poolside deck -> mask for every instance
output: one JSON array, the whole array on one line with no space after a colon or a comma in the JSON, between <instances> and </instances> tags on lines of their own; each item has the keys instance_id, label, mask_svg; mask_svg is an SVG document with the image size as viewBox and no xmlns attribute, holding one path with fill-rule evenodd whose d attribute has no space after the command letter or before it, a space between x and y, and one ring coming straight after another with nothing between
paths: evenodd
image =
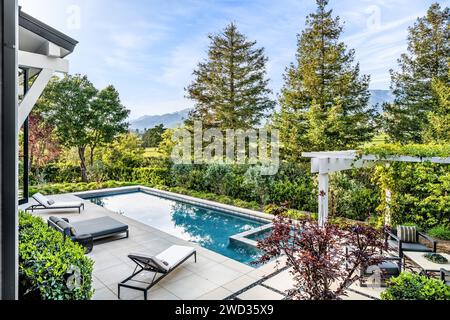
<instances>
[{"instance_id":1,"label":"poolside deck","mask_svg":"<svg viewBox=\"0 0 450 320\"><path fill-rule=\"evenodd\" d=\"M85 210L82 214L53 211L40 211L35 213L45 219L52 215L67 218L72 221L79 221L106 216L110 216L129 225L130 235L128 239L96 243L93 250L88 256L95 261L93 276L94 300L117 300L117 284L133 272L134 264L126 257L130 253L140 252L151 255L155 255L173 245L181 245L192 246L197 249L198 257L197 263L190 259L149 291L148 300L220 300L228 298L244 300L280 300L285 298L284 292L292 287L292 278L287 270L279 272L278 265L275 261L256 269L191 243L108 210L85 200ZM143 300L143 292L122 288L121 296L122 300ZM80 200L80 198L70 194L48 197L56 200L69 201ZM350 290L348 299L357 300L370 298ZM379 296L379 290L372 289L367 293L363 290L359 291L374 297ZM22 210L31 204L33 199L30 203L21 207ZM147 273L146 279L150 279L152 275Z\"/></svg>"}]
</instances>

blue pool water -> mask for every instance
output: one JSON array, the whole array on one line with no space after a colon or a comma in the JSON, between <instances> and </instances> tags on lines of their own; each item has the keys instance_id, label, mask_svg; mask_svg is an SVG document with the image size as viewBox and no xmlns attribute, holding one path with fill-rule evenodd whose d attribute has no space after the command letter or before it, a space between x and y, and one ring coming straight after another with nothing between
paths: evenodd
<instances>
[{"instance_id":1,"label":"blue pool water","mask_svg":"<svg viewBox=\"0 0 450 320\"><path fill-rule=\"evenodd\" d=\"M90 201L118 213L182 239L196 243L208 249L248 265L258 259L261 251L248 246L230 243L229 237L265 224L261 222L241 217L177 201L167 199L141 192L89 198Z\"/></svg>"}]
</instances>

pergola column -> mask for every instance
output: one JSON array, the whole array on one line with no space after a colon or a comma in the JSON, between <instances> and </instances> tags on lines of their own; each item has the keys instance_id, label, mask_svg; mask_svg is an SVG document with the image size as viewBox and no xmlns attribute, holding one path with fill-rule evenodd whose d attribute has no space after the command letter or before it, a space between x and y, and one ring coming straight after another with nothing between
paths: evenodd
<instances>
[{"instance_id":1,"label":"pergola column","mask_svg":"<svg viewBox=\"0 0 450 320\"><path fill-rule=\"evenodd\" d=\"M319 195L318 202L319 208L318 215L319 225L323 227L326 223L328 219L328 215L329 207L328 209L329 187L329 177L328 173L324 174L319 174L318 180L319 184Z\"/></svg>"}]
</instances>

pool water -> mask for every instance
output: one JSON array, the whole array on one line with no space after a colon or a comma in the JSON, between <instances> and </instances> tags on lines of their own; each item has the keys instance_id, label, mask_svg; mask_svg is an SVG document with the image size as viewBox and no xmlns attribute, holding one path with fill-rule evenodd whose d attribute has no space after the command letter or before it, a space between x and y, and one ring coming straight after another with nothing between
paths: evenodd
<instances>
[{"instance_id":1,"label":"pool water","mask_svg":"<svg viewBox=\"0 0 450 320\"><path fill-rule=\"evenodd\" d=\"M258 249L243 245L230 243L229 237L264 225L264 223L234 215L212 210L178 201L167 199L141 192L89 198L91 202L113 211L182 239L196 243L208 249L245 264L253 266L252 262L256 261L261 253Z\"/></svg>"}]
</instances>

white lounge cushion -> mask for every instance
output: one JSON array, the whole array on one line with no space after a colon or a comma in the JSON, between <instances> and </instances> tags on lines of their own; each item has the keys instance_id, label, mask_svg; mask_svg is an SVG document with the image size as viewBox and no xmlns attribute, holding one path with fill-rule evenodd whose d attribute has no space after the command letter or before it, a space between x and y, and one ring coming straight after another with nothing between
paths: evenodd
<instances>
[{"instance_id":1,"label":"white lounge cushion","mask_svg":"<svg viewBox=\"0 0 450 320\"><path fill-rule=\"evenodd\" d=\"M158 255L155 257L163 263L162 265L166 271L170 270L182 261L191 255L195 252L195 248L191 247L174 245ZM164 263L165 261L167 264L167 267Z\"/></svg>"},{"instance_id":2,"label":"white lounge cushion","mask_svg":"<svg viewBox=\"0 0 450 320\"><path fill-rule=\"evenodd\" d=\"M49 199L40 193L36 193L36 194L32 196L37 202L45 207L48 207L49 205Z\"/></svg>"},{"instance_id":3,"label":"white lounge cushion","mask_svg":"<svg viewBox=\"0 0 450 320\"><path fill-rule=\"evenodd\" d=\"M73 208L78 207L82 205L82 202L55 202L54 204L50 205L49 205L46 207L53 208Z\"/></svg>"},{"instance_id":4,"label":"white lounge cushion","mask_svg":"<svg viewBox=\"0 0 450 320\"><path fill-rule=\"evenodd\" d=\"M33 198L40 204L46 208L74 208L82 206L82 202L73 201L65 202L58 202L52 201L40 193L36 193L38 194L33 195Z\"/></svg>"}]
</instances>

